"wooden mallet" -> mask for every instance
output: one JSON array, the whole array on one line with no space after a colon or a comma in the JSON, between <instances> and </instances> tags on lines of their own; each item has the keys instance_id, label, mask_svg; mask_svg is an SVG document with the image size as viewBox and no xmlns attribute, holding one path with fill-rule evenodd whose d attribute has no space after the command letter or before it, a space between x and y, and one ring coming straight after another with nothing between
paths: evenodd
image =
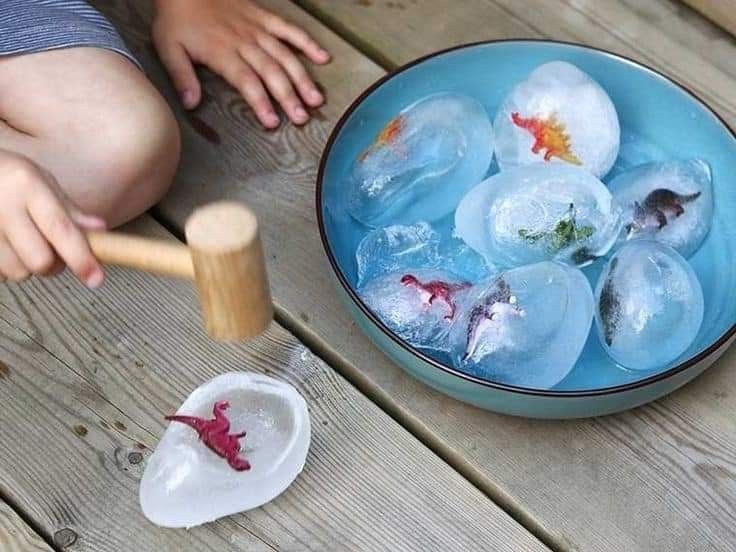
<instances>
[{"instance_id":1,"label":"wooden mallet","mask_svg":"<svg viewBox=\"0 0 736 552\"><path fill-rule=\"evenodd\" d=\"M273 310L257 219L251 210L239 203L222 201L196 209L185 224L187 245L119 233L91 231L87 234L92 250L100 262L138 269L148 272L194 280L198 288L204 324L209 335L216 340L242 340L254 337L264 332L273 318Z\"/></svg>"}]
</instances>

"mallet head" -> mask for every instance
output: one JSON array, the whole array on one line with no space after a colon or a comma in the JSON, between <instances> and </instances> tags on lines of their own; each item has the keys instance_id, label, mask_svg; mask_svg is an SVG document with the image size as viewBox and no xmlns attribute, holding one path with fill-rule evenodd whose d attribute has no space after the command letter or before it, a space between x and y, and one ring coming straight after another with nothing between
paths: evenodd
<instances>
[{"instance_id":1,"label":"mallet head","mask_svg":"<svg viewBox=\"0 0 736 552\"><path fill-rule=\"evenodd\" d=\"M273 318L273 309L257 219L251 210L239 203L222 201L207 205L196 210L186 222L185 233L194 269L195 279L199 294L204 324L211 337L220 340L241 340L254 337L264 332Z\"/></svg>"}]
</instances>

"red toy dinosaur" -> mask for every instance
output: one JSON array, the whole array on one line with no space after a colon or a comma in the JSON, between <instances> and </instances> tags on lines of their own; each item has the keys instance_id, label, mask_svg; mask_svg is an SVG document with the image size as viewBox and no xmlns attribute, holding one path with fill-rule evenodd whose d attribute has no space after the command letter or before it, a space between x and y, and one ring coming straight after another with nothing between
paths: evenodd
<instances>
[{"instance_id":1,"label":"red toy dinosaur","mask_svg":"<svg viewBox=\"0 0 736 552\"><path fill-rule=\"evenodd\" d=\"M428 295L427 303L431 306L437 298L448 306L449 314L444 317L449 320L453 319L456 311L456 305L454 299L454 295L459 291L470 287L470 284L465 283L459 284L453 284L438 280L423 283L410 273L402 277L400 281L404 286L413 287L424 292Z\"/></svg>"},{"instance_id":2,"label":"red toy dinosaur","mask_svg":"<svg viewBox=\"0 0 736 552\"><path fill-rule=\"evenodd\" d=\"M192 416L173 415L164 417L168 421L180 422L191 427L199 434L200 440L209 448L219 456L227 460L229 465L236 471L250 470L251 466L247 460L239 456L240 450L239 439L245 437L246 432L235 434L229 434L230 428L230 422L223 412L230 407L227 401L216 402L213 408L214 419L208 420Z\"/></svg>"},{"instance_id":3,"label":"red toy dinosaur","mask_svg":"<svg viewBox=\"0 0 736 552\"><path fill-rule=\"evenodd\" d=\"M517 111L511 114L512 121L517 127L525 129L534 137L535 141L531 148L532 152L536 154L541 152L541 150L547 150L544 154L544 160L548 161L554 156L573 164L578 165L582 164L580 160L572 151L569 135L565 132L565 126L553 116L546 119L535 117L523 118Z\"/></svg>"}]
</instances>

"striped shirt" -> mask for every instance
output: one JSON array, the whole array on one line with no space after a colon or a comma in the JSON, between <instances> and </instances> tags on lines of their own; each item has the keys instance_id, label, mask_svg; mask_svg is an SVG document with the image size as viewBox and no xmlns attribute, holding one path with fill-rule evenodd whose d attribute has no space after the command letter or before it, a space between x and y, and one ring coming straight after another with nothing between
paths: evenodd
<instances>
[{"instance_id":1,"label":"striped shirt","mask_svg":"<svg viewBox=\"0 0 736 552\"><path fill-rule=\"evenodd\" d=\"M111 23L99 12L84 0L0 0L0 55L12 55L81 46L99 47L120 53L139 66L138 62L128 49Z\"/></svg>"}]
</instances>

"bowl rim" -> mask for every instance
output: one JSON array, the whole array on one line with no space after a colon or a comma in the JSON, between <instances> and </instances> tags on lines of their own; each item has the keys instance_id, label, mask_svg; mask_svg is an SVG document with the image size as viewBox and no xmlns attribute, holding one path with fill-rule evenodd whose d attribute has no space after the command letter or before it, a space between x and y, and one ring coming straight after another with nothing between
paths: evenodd
<instances>
[{"instance_id":1,"label":"bowl rim","mask_svg":"<svg viewBox=\"0 0 736 552\"><path fill-rule=\"evenodd\" d=\"M545 43L583 49L610 57L678 88L713 116L736 142L736 134L720 115L690 89L676 80L645 64L626 56L604 49L569 41L553 40L538 38L512 38L484 40L466 43L439 50L417 58L387 72L368 87L348 106L332 130L321 155L316 182L316 214L321 241L332 269L340 285L351 300L367 318L374 325L400 348L417 359L444 373L481 386L512 393L545 397L587 397L616 394L636 390L668 379L696 365L720 349L736 332L736 323L703 351L667 370L630 383L594 389L562 390L538 389L501 383L462 372L431 357L401 339L392 331L370 310L347 280L339 266L327 236L323 212L323 188L325 168L337 137L350 117L366 98L386 82L407 70L425 61L454 51L487 45L512 43L527 44Z\"/></svg>"}]
</instances>

